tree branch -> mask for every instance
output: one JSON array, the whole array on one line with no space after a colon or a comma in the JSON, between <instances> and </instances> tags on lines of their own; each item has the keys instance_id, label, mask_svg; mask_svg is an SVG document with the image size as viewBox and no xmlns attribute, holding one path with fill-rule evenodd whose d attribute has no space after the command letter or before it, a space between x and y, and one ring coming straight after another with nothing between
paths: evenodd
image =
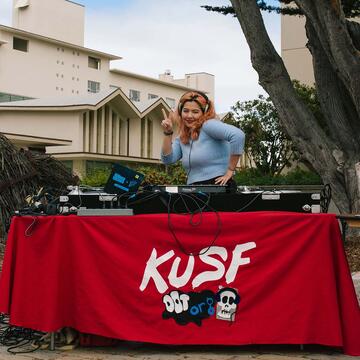
<instances>
[{"instance_id":1,"label":"tree branch","mask_svg":"<svg viewBox=\"0 0 360 360\"><path fill-rule=\"evenodd\" d=\"M335 0L331 1L327 0L295 0L296 4L304 13L306 17L312 24L315 30L324 50L327 55L332 66L339 75L353 100L358 114L360 116L360 51L355 47L347 27L347 24L343 10L339 0Z\"/></svg>"}]
</instances>

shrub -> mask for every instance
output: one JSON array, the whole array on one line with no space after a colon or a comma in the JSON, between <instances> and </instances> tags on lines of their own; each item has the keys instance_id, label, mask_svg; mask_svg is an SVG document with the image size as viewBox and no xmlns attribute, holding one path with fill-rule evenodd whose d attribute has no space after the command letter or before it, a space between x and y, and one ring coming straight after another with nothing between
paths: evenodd
<instances>
[{"instance_id":1,"label":"shrub","mask_svg":"<svg viewBox=\"0 0 360 360\"><path fill-rule=\"evenodd\" d=\"M238 185L260 186L261 185L321 185L322 182L319 176L315 173L297 168L284 175L271 176L269 175L264 176L255 168L249 168L240 171L236 173L235 178Z\"/></svg>"},{"instance_id":2,"label":"shrub","mask_svg":"<svg viewBox=\"0 0 360 360\"><path fill-rule=\"evenodd\" d=\"M93 170L86 176L81 180L81 185L86 185L94 187L105 186L106 183L110 175L111 171L111 169L98 168Z\"/></svg>"},{"instance_id":3,"label":"shrub","mask_svg":"<svg viewBox=\"0 0 360 360\"><path fill-rule=\"evenodd\" d=\"M186 184L186 174L184 169L182 168L181 163L177 163L166 168L162 167L146 166L142 166L135 169L139 172L144 174L145 178L142 185L155 185L170 184L177 185Z\"/></svg>"},{"instance_id":4,"label":"shrub","mask_svg":"<svg viewBox=\"0 0 360 360\"><path fill-rule=\"evenodd\" d=\"M297 168L296 169L290 172L286 175L285 174L284 178L286 182L283 184L296 185L321 185L323 184L321 179L319 175L315 173L310 171L307 171Z\"/></svg>"},{"instance_id":5,"label":"shrub","mask_svg":"<svg viewBox=\"0 0 360 360\"><path fill-rule=\"evenodd\" d=\"M265 185L321 185L322 182L319 176L315 173L297 168L284 175L271 176L269 175L262 175L258 169L254 168L246 168L248 169L241 170L235 174L235 179L238 185L258 186ZM138 166L135 170L145 175L145 177L142 185L155 185L170 184L177 185L186 184L186 173L179 161L177 164L166 167L162 166ZM112 169L99 168L94 170L81 180L81 184L96 187L105 185Z\"/></svg>"},{"instance_id":6,"label":"shrub","mask_svg":"<svg viewBox=\"0 0 360 360\"><path fill-rule=\"evenodd\" d=\"M172 184L177 185L186 184L186 174L180 163L169 166L166 169L163 165L143 166L137 166L135 170L145 175L142 185L151 185ZM99 167L94 169L90 171L88 175L81 180L81 184L94 187L105 186L106 183L111 173L111 169L109 167L108 169Z\"/></svg>"}]
</instances>

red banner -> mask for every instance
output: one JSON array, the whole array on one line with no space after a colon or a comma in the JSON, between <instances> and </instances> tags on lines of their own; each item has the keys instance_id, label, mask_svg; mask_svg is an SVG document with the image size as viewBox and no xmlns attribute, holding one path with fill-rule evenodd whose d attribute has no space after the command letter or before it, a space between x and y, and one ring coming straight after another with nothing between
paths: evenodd
<instances>
[{"instance_id":1,"label":"red banner","mask_svg":"<svg viewBox=\"0 0 360 360\"><path fill-rule=\"evenodd\" d=\"M17 217L13 219L8 240L0 284L0 311L8 313L12 324L44 331L55 331L68 325L82 332L127 340L169 344L305 344L312 343L342 347L347 354L360 355L360 311L343 249L337 221L333 215L274 212L253 212L249 213L205 213L194 216L158 214L117 217L83 217L71 216Z\"/></svg>"}]
</instances>

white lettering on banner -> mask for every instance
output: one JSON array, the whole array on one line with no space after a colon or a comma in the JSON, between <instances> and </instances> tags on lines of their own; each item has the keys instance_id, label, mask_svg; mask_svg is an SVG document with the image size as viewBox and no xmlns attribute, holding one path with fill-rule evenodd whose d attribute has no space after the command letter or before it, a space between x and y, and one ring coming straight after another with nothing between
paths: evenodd
<instances>
[{"instance_id":1,"label":"white lettering on banner","mask_svg":"<svg viewBox=\"0 0 360 360\"><path fill-rule=\"evenodd\" d=\"M248 242L250 243L241 244L237 245L233 251L233 254L232 261L226 274L226 283L228 284L234 281L237 274L237 273L239 266L244 265L250 263L250 258L248 257L242 258L242 253L248 250L252 249L256 247L256 243L254 242Z\"/></svg>"},{"instance_id":2,"label":"white lettering on banner","mask_svg":"<svg viewBox=\"0 0 360 360\"><path fill-rule=\"evenodd\" d=\"M140 289L142 292L146 288L150 278L153 278L155 284L157 289L160 293L164 293L168 288L166 283L160 274L157 270L157 267L168 260L174 255L174 251L172 250L161 256L157 260L157 252L155 248L154 248L146 265L141 285L140 284Z\"/></svg>"},{"instance_id":3,"label":"white lettering on banner","mask_svg":"<svg viewBox=\"0 0 360 360\"><path fill-rule=\"evenodd\" d=\"M177 275L178 271L178 269L181 259L178 257L176 257L173 264L168 278L170 283L173 287L178 288L184 286L189 280L192 274L194 267L195 260L193 256L189 256L188 263L185 271L183 275L178 277Z\"/></svg>"},{"instance_id":4,"label":"white lettering on banner","mask_svg":"<svg viewBox=\"0 0 360 360\"><path fill-rule=\"evenodd\" d=\"M207 252L199 256L202 262L213 266L218 269L215 271L206 271L199 274L194 278L192 283L193 289L199 286L203 283L209 281L213 281L222 278L225 272L225 266L220 261L216 259L211 257L210 255L219 255L225 262L228 256L226 248L215 246L211 246Z\"/></svg>"},{"instance_id":5,"label":"white lettering on banner","mask_svg":"<svg viewBox=\"0 0 360 360\"><path fill-rule=\"evenodd\" d=\"M192 287L195 288L206 282L218 280L225 276L226 283L228 284L234 281L240 266L250 263L250 257L242 257L243 253L251 249L256 248L256 242L248 242L248 243L236 245L232 253L232 259L229 267L225 275L225 267L223 263L217 259L215 259L210 255L217 255L225 262L228 257L228 253L225 247L212 246L206 252L206 248L200 251L205 253L198 257L204 263L213 266L217 270L209 271L205 271L195 276L192 283ZM163 293L168 289L168 285L158 270L159 266L167 261L174 256L174 251L172 250L157 258L157 250L154 248L147 262L140 288L141 292L145 290L150 280L152 278L159 293ZM181 260L178 256L175 258L168 276L169 284L174 287L178 288L186 285L190 279L194 269L195 261L195 256L190 256L188 260L187 266L183 275L179 276L177 274ZM163 301L166 306L172 307L170 299L165 295ZM177 300L177 292L170 293L172 299ZM186 299L179 298L182 302L182 306L186 305ZM177 310L177 301L173 310L167 310L170 312Z\"/></svg>"}]
</instances>

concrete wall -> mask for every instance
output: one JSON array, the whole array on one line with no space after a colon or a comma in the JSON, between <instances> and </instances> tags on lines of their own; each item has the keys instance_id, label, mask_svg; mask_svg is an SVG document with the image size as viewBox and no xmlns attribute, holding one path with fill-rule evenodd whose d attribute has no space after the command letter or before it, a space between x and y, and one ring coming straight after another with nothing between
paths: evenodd
<instances>
[{"instance_id":1,"label":"concrete wall","mask_svg":"<svg viewBox=\"0 0 360 360\"><path fill-rule=\"evenodd\" d=\"M12 26L19 29L64 41L78 45L83 46L84 42L84 30L85 8L81 5L70 1L62 0L27 0L28 6L20 7L16 7L21 3L25 2L22 0L13 0Z\"/></svg>"},{"instance_id":2,"label":"concrete wall","mask_svg":"<svg viewBox=\"0 0 360 360\"><path fill-rule=\"evenodd\" d=\"M20 36L0 29L0 39L9 42L0 46L0 92L26 96L36 98L56 96L68 96L88 93L88 80L96 81L102 83L107 89L107 84L103 82L107 77L109 69L109 60L105 58L100 58L101 62L101 66L100 70L95 69L88 67L88 55L95 56L90 53L40 40L24 36ZM17 37L28 40L28 52L25 52L13 49L13 37Z\"/></svg>"},{"instance_id":3,"label":"concrete wall","mask_svg":"<svg viewBox=\"0 0 360 360\"><path fill-rule=\"evenodd\" d=\"M50 146L46 148L47 153L54 155L68 153L89 153L101 155L122 156L152 159L160 159L160 152L162 140L162 133L160 111L155 111L143 119L137 118L126 119L110 102L97 110L77 111L0 111L0 132L44 138L72 141L72 145L66 146ZM141 122L145 123L145 131L141 131ZM143 147L143 154L140 152Z\"/></svg>"},{"instance_id":4,"label":"concrete wall","mask_svg":"<svg viewBox=\"0 0 360 360\"><path fill-rule=\"evenodd\" d=\"M290 77L308 85L313 86L314 84L314 77L311 53L306 47L307 40L305 28L305 18L296 16L281 16L281 56L290 75ZM351 19L351 21L360 22L360 18Z\"/></svg>"},{"instance_id":5,"label":"concrete wall","mask_svg":"<svg viewBox=\"0 0 360 360\"><path fill-rule=\"evenodd\" d=\"M18 35L6 30L0 30L0 39L8 43L0 45L0 92L37 98L60 96L69 96L85 94L88 92L88 80L100 83L100 91L107 89L111 86L120 87L128 97L130 89L140 91L141 102L147 101L149 93L166 99L172 99L176 102L187 89L172 86L171 81L177 84L178 80L169 80L168 83L149 78L122 72L110 71L110 62L108 58L91 53L85 49L81 50L70 46L60 45L28 36ZM210 92L209 97L213 96L213 76L201 73L198 81L192 81L191 86L199 85L199 89ZM13 37L28 40L28 52L13 49ZM100 69L90 68L88 62L89 56L98 58L100 62ZM180 80L180 85L185 86ZM14 81L15 73L17 81Z\"/></svg>"},{"instance_id":6,"label":"concrete wall","mask_svg":"<svg viewBox=\"0 0 360 360\"><path fill-rule=\"evenodd\" d=\"M2 111L0 114L0 132L46 138L66 140L71 140L73 145L54 147L73 152L80 151L82 147L81 135L82 131L79 114L78 112L56 112L38 111L34 112L14 111Z\"/></svg>"},{"instance_id":7,"label":"concrete wall","mask_svg":"<svg viewBox=\"0 0 360 360\"><path fill-rule=\"evenodd\" d=\"M308 85L313 86L314 82L314 79L311 54L306 47L307 40L305 30L305 18L296 16L281 16L281 56L290 75L290 77Z\"/></svg>"},{"instance_id":8,"label":"concrete wall","mask_svg":"<svg viewBox=\"0 0 360 360\"><path fill-rule=\"evenodd\" d=\"M215 96L215 78L213 75L206 73L193 73L189 74L185 74L185 78L183 79L174 79L173 82L177 84L205 91L210 99L214 100Z\"/></svg>"},{"instance_id":9,"label":"concrete wall","mask_svg":"<svg viewBox=\"0 0 360 360\"><path fill-rule=\"evenodd\" d=\"M148 95L151 94L156 95L163 98L165 101L169 98L175 100L176 104L181 95L187 90L156 82L133 76L114 72L109 72L108 81L109 85L120 87L123 92L128 96L130 89L140 91L140 101L144 102L148 101Z\"/></svg>"},{"instance_id":10,"label":"concrete wall","mask_svg":"<svg viewBox=\"0 0 360 360\"><path fill-rule=\"evenodd\" d=\"M172 82L179 85L192 88L201 90L207 93L208 97L213 100L215 96L215 79L214 75L202 72L196 73L185 74L185 78L181 79L175 79L171 74L170 70L168 70L163 74L159 74L159 79L165 81Z\"/></svg>"}]
</instances>

